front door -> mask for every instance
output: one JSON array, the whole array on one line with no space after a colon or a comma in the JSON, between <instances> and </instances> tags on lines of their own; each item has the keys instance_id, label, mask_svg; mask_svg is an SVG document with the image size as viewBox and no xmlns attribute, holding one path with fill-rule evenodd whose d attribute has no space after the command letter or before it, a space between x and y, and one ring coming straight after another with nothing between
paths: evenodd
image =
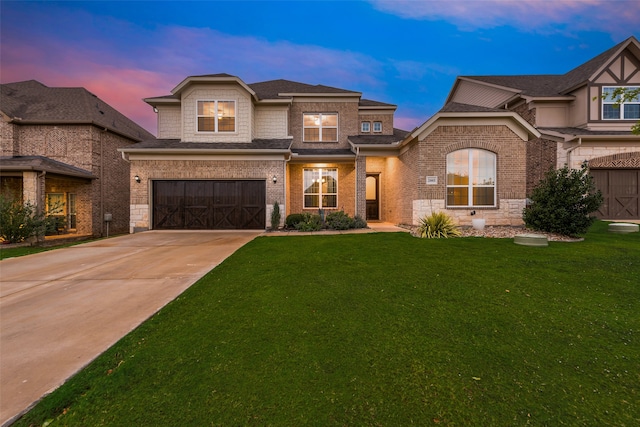
<instances>
[{"instance_id":1,"label":"front door","mask_svg":"<svg viewBox=\"0 0 640 427\"><path fill-rule=\"evenodd\" d=\"M379 209L379 174L371 174L366 176L366 220L380 220Z\"/></svg>"}]
</instances>

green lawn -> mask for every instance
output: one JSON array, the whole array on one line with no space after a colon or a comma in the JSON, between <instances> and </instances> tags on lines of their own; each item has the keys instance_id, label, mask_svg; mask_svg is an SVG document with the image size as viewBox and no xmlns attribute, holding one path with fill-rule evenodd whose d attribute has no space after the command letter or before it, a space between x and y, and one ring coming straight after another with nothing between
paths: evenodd
<instances>
[{"instance_id":1,"label":"green lawn","mask_svg":"<svg viewBox=\"0 0 640 427\"><path fill-rule=\"evenodd\" d=\"M546 248L518 246L509 239L466 238L439 240L416 239L405 233L288 237L260 237L248 244L29 412L17 425L38 425L54 419L52 426L217 426L472 425L499 426L544 425L637 426L640 422L640 234L618 235L606 233L606 223L598 222L581 243L552 243Z\"/></svg>"}]
</instances>

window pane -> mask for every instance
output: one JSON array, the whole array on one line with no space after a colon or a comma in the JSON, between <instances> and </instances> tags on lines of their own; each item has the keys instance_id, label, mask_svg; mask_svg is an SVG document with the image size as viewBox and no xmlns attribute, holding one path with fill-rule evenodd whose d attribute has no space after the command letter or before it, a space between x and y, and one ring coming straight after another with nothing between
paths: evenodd
<instances>
[{"instance_id":1,"label":"window pane","mask_svg":"<svg viewBox=\"0 0 640 427\"><path fill-rule=\"evenodd\" d=\"M235 118L233 117L221 117L219 118L218 127L218 131L221 132L234 132L235 130Z\"/></svg>"},{"instance_id":2,"label":"window pane","mask_svg":"<svg viewBox=\"0 0 640 427\"><path fill-rule=\"evenodd\" d=\"M215 131L215 118L213 117L199 117L198 120L198 131L211 131L211 132Z\"/></svg>"},{"instance_id":3,"label":"window pane","mask_svg":"<svg viewBox=\"0 0 640 427\"><path fill-rule=\"evenodd\" d=\"M374 132L381 132L382 130L382 122L374 122L373 128Z\"/></svg>"},{"instance_id":4,"label":"window pane","mask_svg":"<svg viewBox=\"0 0 640 427\"><path fill-rule=\"evenodd\" d=\"M640 117L640 104L625 104L624 107L624 118L627 119L639 119Z\"/></svg>"},{"instance_id":5,"label":"window pane","mask_svg":"<svg viewBox=\"0 0 640 427\"><path fill-rule=\"evenodd\" d=\"M326 126L335 127L337 126L337 114L323 114L322 117L322 127Z\"/></svg>"},{"instance_id":6,"label":"window pane","mask_svg":"<svg viewBox=\"0 0 640 427\"><path fill-rule=\"evenodd\" d=\"M337 196L333 195L323 195L322 202L322 207L325 208L336 208L337 206Z\"/></svg>"},{"instance_id":7,"label":"window pane","mask_svg":"<svg viewBox=\"0 0 640 427\"><path fill-rule=\"evenodd\" d=\"M460 150L447 155L447 185L465 185L469 182L468 178L469 166L468 162L469 156L469 150Z\"/></svg>"},{"instance_id":8,"label":"window pane","mask_svg":"<svg viewBox=\"0 0 640 427\"><path fill-rule=\"evenodd\" d=\"M320 133L319 129L310 128L306 128L305 130L304 128L304 141L314 142L315 141L319 141L320 137Z\"/></svg>"},{"instance_id":9,"label":"window pane","mask_svg":"<svg viewBox=\"0 0 640 427\"><path fill-rule=\"evenodd\" d=\"M468 206L468 187L448 187L447 190L447 205L452 206Z\"/></svg>"},{"instance_id":10,"label":"window pane","mask_svg":"<svg viewBox=\"0 0 640 427\"><path fill-rule=\"evenodd\" d=\"M319 190L319 170L315 169L304 169L304 189L305 187L304 194L314 193L318 194Z\"/></svg>"},{"instance_id":11,"label":"window pane","mask_svg":"<svg viewBox=\"0 0 640 427\"><path fill-rule=\"evenodd\" d=\"M202 116L214 116L215 114L215 101L198 101L198 110L197 115Z\"/></svg>"},{"instance_id":12,"label":"window pane","mask_svg":"<svg viewBox=\"0 0 640 427\"><path fill-rule=\"evenodd\" d=\"M617 89L613 87L604 87L602 93L602 97L603 101L614 102L619 102L620 100L620 96L613 97L613 92Z\"/></svg>"},{"instance_id":13,"label":"window pane","mask_svg":"<svg viewBox=\"0 0 640 427\"><path fill-rule=\"evenodd\" d=\"M619 119L620 117L620 108L618 105L612 104L603 104L603 119Z\"/></svg>"},{"instance_id":14,"label":"window pane","mask_svg":"<svg viewBox=\"0 0 640 427\"><path fill-rule=\"evenodd\" d=\"M311 126L311 127L320 125L320 120L319 115L311 114L305 114L304 116L303 125L306 127Z\"/></svg>"},{"instance_id":15,"label":"window pane","mask_svg":"<svg viewBox=\"0 0 640 427\"><path fill-rule=\"evenodd\" d=\"M323 128L322 133L322 141L337 141L337 129L333 128Z\"/></svg>"},{"instance_id":16,"label":"window pane","mask_svg":"<svg viewBox=\"0 0 640 427\"><path fill-rule=\"evenodd\" d=\"M305 195L304 198L304 207L307 208L315 208L319 207L319 196L317 195Z\"/></svg>"},{"instance_id":17,"label":"window pane","mask_svg":"<svg viewBox=\"0 0 640 427\"><path fill-rule=\"evenodd\" d=\"M473 190L473 206L494 206L494 187L475 187Z\"/></svg>"},{"instance_id":18,"label":"window pane","mask_svg":"<svg viewBox=\"0 0 640 427\"><path fill-rule=\"evenodd\" d=\"M493 185L495 182L494 157L493 153L477 150L473 150L472 154L473 158L473 171L474 175L472 181L474 185Z\"/></svg>"},{"instance_id":19,"label":"window pane","mask_svg":"<svg viewBox=\"0 0 640 427\"><path fill-rule=\"evenodd\" d=\"M362 132L370 132L370 122L362 122L361 128Z\"/></svg>"}]
</instances>

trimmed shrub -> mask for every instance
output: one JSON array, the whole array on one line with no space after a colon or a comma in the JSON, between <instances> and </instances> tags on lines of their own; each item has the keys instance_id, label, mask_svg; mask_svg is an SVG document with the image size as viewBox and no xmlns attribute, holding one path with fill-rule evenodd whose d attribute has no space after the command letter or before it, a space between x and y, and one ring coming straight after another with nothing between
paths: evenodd
<instances>
[{"instance_id":1,"label":"trimmed shrub","mask_svg":"<svg viewBox=\"0 0 640 427\"><path fill-rule=\"evenodd\" d=\"M287 216L285 220L285 227L288 228L296 228L296 225L301 222L304 221L304 214L300 213L295 213Z\"/></svg>"},{"instance_id":2,"label":"trimmed shrub","mask_svg":"<svg viewBox=\"0 0 640 427\"><path fill-rule=\"evenodd\" d=\"M276 231L279 227L281 218L280 209L278 202L276 201L273 206L273 209L271 215L271 229Z\"/></svg>"},{"instance_id":3,"label":"trimmed shrub","mask_svg":"<svg viewBox=\"0 0 640 427\"><path fill-rule=\"evenodd\" d=\"M523 219L527 227L536 230L555 233L570 236L575 236L586 233L595 219L590 214L598 210L603 200L601 192L595 188L593 177L589 175L587 166L583 165L580 169L571 169L566 166L557 170L550 170L533 191L530 198L532 202L530 206L526 207L523 212Z\"/></svg>"},{"instance_id":4,"label":"trimmed shrub","mask_svg":"<svg viewBox=\"0 0 640 427\"><path fill-rule=\"evenodd\" d=\"M441 238L458 237L460 236L460 232L457 226L447 214L443 212L436 212L429 216L426 216L420 220L420 223L417 232L418 236L422 238Z\"/></svg>"},{"instance_id":5,"label":"trimmed shrub","mask_svg":"<svg viewBox=\"0 0 640 427\"><path fill-rule=\"evenodd\" d=\"M300 231L307 232L314 231L318 231L323 228L323 224L320 215L314 215L307 213L303 214L303 220L299 222L295 225L295 228Z\"/></svg>"},{"instance_id":6,"label":"trimmed shrub","mask_svg":"<svg viewBox=\"0 0 640 427\"><path fill-rule=\"evenodd\" d=\"M351 228L355 228L355 223L354 219L348 216L344 211L340 210L341 211L335 211L327 214L325 221L327 226L332 229L337 230L346 230Z\"/></svg>"},{"instance_id":7,"label":"trimmed shrub","mask_svg":"<svg viewBox=\"0 0 640 427\"><path fill-rule=\"evenodd\" d=\"M361 228L367 228L367 223L365 219L358 215L357 214L354 218L354 227L352 227L357 229Z\"/></svg>"}]
</instances>

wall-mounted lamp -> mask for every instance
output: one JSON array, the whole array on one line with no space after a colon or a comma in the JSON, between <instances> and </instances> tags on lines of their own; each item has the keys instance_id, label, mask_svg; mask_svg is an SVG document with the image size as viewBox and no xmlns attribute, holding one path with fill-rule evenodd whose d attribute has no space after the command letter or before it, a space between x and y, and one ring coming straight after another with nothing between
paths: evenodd
<instances>
[{"instance_id":1,"label":"wall-mounted lamp","mask_svg":"<svg viewBox=\"0 0 640 427\"><path fill-rule=\"evenodd\" d=\"M272 178L273 183L277 183L277 177L274 175Z\"/></svg>"},{"instance_id":2,"label":"wall-mounted lamp","mask_svg":"<svg viewBox=\"0 0 640 427\"><path fill-rule=\"evenodd\" d=\"M154 113L158 113L158 111L157 107L153 107L153 109Z\"/></svg>"},{"instance_id":3,"label":"wall-mounted lamp","mask_svg":"<svg viewBox=\"0 0 640 427\"><path fill-rule=\"evenodd\" d=\"M137 183L140 183L141 182L141 178L137 175L136 176L135 174L134 179Z\"/></svg>"}]
</instances>

